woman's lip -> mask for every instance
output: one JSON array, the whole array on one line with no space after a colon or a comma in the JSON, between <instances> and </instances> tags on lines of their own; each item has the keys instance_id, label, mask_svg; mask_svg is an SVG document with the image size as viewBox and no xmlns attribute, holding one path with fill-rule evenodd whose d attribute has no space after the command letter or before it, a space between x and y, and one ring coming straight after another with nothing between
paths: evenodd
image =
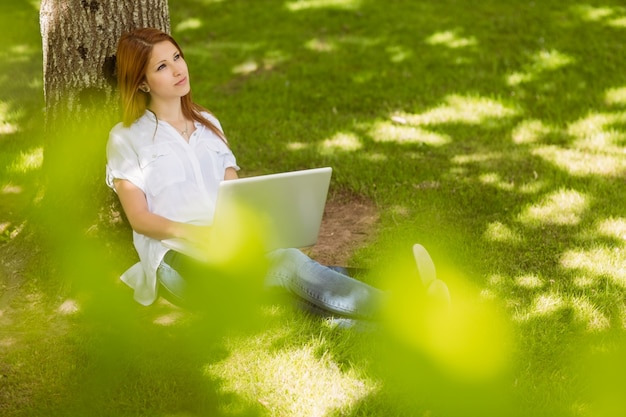
<instances>
[{"instance_id":1,"label":"woman's lip","mask_svg":"<svg viewBox=\"0 0 626 417\"><path fill-rule=\"evenodd\" d=\"M175 84L176 85L178 86L183 84L187 81L187 77L184 77L184 78Z\"/></svg>"}]
</instances>

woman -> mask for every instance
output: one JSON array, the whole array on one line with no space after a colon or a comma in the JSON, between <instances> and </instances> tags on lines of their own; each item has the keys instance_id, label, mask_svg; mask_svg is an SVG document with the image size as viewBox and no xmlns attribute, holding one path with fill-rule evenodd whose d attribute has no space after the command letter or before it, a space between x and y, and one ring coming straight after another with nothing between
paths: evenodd
<instances>
[{"instance_id":1,"label":"woman","mask_svg":"<svg viewBox=\"0 0 626 417\"><path fill-rule=\"evenodd\" d=\"M190 78L182 51L174 39L167 34L153 28L143 28L124 34L119 41L117 53L117 74L124 119L111 130L107 148L107 184L116 191L133 231L133 241L141 261L123 274L122 280L135 290L135 300L149 306L161 294L180 302L205 291L209 293L216 278L211 276L211 265L201 265L182 254L168 249L160 242L165 239L180 238L202 245L211 233L211 224L218 184L224 180L236 179L239 168L218 121L211 113L191 100ZM268 254L269 267L266 278L268 285L282 287L312 309L349 318L374 318L386 296L382 291L317 263L297 249L280 249ZM447 296L447 286L435 277L435 270L429 255L421 245L415 245L414 252L420 277L429 289Z\"/></svg>"}]
</instances>

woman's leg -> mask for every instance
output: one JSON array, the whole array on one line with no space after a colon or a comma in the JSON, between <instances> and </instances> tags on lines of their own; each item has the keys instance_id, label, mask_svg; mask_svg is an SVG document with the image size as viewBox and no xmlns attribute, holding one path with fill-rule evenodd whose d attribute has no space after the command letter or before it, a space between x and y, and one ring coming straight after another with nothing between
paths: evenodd
<instances>
[{"instance_id":1,"label":"woman's leg","mask_svg":"<svg viewBox=\"0 0 626 417\"><path fill-rule=\"evenodd\" d=\"M177 305L181 305L184 304L188 288L187 283L180 274L170 263L172 263L172 257L175 252L170 250L157 268L157 282L159 294L169 301Z\"/></svg>"},{"instance_id":2,"label":"woman's leg","mask_svg":"<svg viewBox=\"0 0 626 417\"><path fill-rule=\"evenodd\" d=\"M176 251L170 250L165 255L157 270L157 278L160 296L177 305L194 308L211 304L222 298L224 294L219 294L221 288L219 284L224 281L225 274L209 265Z\"/></svg>"},{"instance_id":3,"label":"woman's leg","mask_svg":"<svg viewBox=\"0 0 626 417\"><path fill-rule=\"evenodd\" d=\"M354 319L375 319L390 295L361 281L357 280L317 263L297 249L281 249L271 252L268 256L270 267L266 275L266 286L283 288L295 296L300 307L310 312L325 315L332 314ZM222 305L225 292L234 295L249 292L255 293L257 286L247 282L243 287L236 284L237 280L225 273L177 252L169 251L166 255L157 272L157 276L163 297L175 303L188 306L192 304L205 305ZM450 302L448 288L444 282L436 278L435 268L427 251L420 245L415 245L413 249L418 272L429 296L442 301L447 306ZM219 282L230 284L225 286Z\"/></svg>"},{"instance_id":4,"label":"woman's leg","mask_svg":"<svg viewBox=\"0 0 626 417\"><path fill-rule=\"evenodd\" d=\"M270 268L267 275L266 284L271 287L281 287L312 305L312 310L319 309L331 313L351 318L363 318L370 319L376 317L387 297L385 293L367 284L337 272L316 262L297 249L280 249L269 253Z\"/></svg>"}]
</instances>

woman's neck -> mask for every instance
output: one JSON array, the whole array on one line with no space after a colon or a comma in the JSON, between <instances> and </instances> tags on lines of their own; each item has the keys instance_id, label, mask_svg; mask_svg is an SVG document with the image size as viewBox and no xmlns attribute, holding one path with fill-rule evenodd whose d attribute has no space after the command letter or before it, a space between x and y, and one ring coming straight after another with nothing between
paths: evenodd
<instances>
[{"instance_id":1,"label":"woman's neck","mask_svg":"<svg viewBox=\"0 0 626 417\"><path fill-rule=\"evenodd\" d=\"M158 119L165 121L169 123L174 123L179 122L184 120L185 118L183 114L180 100L176 101L167 103L152 102L147 108L154 113Z\"/></svg>"}]
</instances>

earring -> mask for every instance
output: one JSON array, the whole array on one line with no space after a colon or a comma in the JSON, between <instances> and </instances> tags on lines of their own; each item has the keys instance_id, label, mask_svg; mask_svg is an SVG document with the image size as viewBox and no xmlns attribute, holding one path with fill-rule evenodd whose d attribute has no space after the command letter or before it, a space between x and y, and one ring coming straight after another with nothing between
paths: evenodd
<instances>
[{"instance_id":1,"label":"earring","mask_svg":"<svg viewBox=\"0 0 626 417\"><path fill-rule=\"evenodd\" d=\"M147 85L143 84L139 86L139 90L144 91L142 92L148 93L150 92L150 88Z\"/></svg>"}]
</instances>

